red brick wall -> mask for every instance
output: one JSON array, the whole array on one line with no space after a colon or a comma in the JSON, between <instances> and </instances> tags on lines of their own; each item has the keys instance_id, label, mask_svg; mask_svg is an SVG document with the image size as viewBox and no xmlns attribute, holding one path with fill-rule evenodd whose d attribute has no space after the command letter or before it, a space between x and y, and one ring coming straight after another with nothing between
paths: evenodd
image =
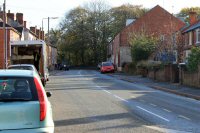
<instances>
[{"instance_id":1,"label":"red brick wall","mask_svg":"<svg viewBox=\"0 0 200 133\"><path fill-rule=\"evenodd\" d=\"M0 69L2 69L4 65L4 33L2 29L0 29Z\"/></svg>"},{"instance_id":2,"label":"red brick wall","mask_svg":"<svg viewBox=\"0 0 200 133\"><path fill-rule=\"evenodd\" d=\"M176 18L168 12L159 6L156 6L148 12L143 16L137 20L132 24L125 28L121 33L121 45L123 46L128 45L128 40L130 33L135 32L144 32L148 35L153 35L157 37L160 37L160 35L165 35L166 38L170 38L166 36L171 36L171 33L173 33L176 31L177 31L185 25L182 21Z\"/></svg>"},{"instance_id":3,"label":"red brick wall","mask_svg":"<svg viewBox=\"0 0 200 133\"><path fill-rule=\"evenodd\" d=\"M4 47L5 49L4 42L4 34L3 29L0 29L0 69L3 69L5 64L4 57ZM10 63L10 40L11 38L10 36L11 32L10 34L11 30L9 28L7 31L7 56L8 66ZM13 38L14 40L19 38L19 34L15 33L17 32L12 31L14 35L13 34Z\"/></svg>"},{"instance_id":4,"label":"red brick wall","mask_svg":"<svg viewBox=\"0 0 200 133\"><path fill-rule=\"evenodd\" d=\"M113 41L113 47L112 51L113 49L113 54L115 57L114 58L114 62L112 62L116 65L118 65L119 61L118 63L118 60L116 60L117 57L118 59L117 54L119 54L119 50L120 40L120 34L118 34Z\"/></svg>"}]
</instances>

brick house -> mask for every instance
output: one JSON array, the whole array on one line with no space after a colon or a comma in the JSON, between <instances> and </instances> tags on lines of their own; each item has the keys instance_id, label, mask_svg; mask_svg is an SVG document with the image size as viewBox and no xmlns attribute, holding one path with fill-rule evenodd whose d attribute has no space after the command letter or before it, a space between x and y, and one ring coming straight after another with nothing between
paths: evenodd
<instances>
[{"instance_id":1,"label":"brick house","mask_svg":"<svg viewBox=\"0 0 200 133\"><path fill-rule=\"evenodd\" d=\"M184 22L177 18L158 5L157 5L149 11L144 15L133 22L127 26L110 42L108 50L109 60L111 61L117 66L118 70L121 70L122 64L126 62L132 62L131 55L129 40L129 36L133 33L140 33L144 32L147 35L156 37L162 39L163 43L161 43L165 46L173 45L172 44L172 34L180 30L185 24Z\"/></svg>"},{"instance_id":2,"label":"brick house","mask_svg":"<svg viewBox=\"0 0 200 133\"><path fill-rule=\"evenodd\" d=\"M14 28L7 24L6 25L6 36L7 52L7 61L8 65L10 61L10 55L11 57L10 51L11 53L10 48L10 41L16 41L20 40L20 38L21 34ZM3 26L3 22L0 22L0 69L3 69L5 66L5 58L4 51L5 53L4 38L4 33Z\"/></svg>"},{"instance_id":3,"label":"brick house","mask_svg":"<svg viewBox=\"0 0 200 133\"><path fill-rule=\"evenodd\" d=\"M184 49L183 54L183 62L185 63L187 62L187 58L191 52L192 45L193 46L200 46L200 20L197 19L197 15L196 12L190 12L189 17L190 15L189 19L190 17L189 21L190 25L183 30L183 32L182 32L185 39Z\"/></svg>"},{"instance_id":4,"label":"brick house","mask_svg":"<svg viewBox=\"0 0 200 133\"><path fill-rule=\"evenodd\" d=\"M10 41L17 41L22 40L20 41L33 40L45 40L44 35L44 31L41 31L41 29L37 29L37 27L30 27L30 29L27 28L26 21L23 20L23 13L16 13L16 16L15 14L8 11L8 13L6 15L6 20L7 44L7 58L8 64L9 66L11 53L10 50ZM4 49L4 41L3 22L0 22L0 69L4 68L5 64ZM46 50L49 58L48 59L48 64L51 65L56 64L57 56L57 49L48 44L47 45ZM0 12L0 18L3 19L3 12Z\"/></svg>"}]
</instances>

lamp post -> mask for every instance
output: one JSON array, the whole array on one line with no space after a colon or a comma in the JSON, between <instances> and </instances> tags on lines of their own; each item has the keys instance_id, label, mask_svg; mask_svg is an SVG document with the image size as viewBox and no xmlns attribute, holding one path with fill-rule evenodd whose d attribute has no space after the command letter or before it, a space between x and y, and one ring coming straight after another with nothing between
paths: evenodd
<instances>
[{"instance_id":1,"label":"lamp post","mask_svg":"<svg viewBox=\"0 0 200 133\"><path fill-rule=\"evenodd\" d=\"M44 31L43 27L44 29L43 22L44 19L48 19L48 43L49 41L49 23L50 19L58 19L58 17L49 17L45 18L42 18L42 31Z\"/></svg>"}]
</instances>

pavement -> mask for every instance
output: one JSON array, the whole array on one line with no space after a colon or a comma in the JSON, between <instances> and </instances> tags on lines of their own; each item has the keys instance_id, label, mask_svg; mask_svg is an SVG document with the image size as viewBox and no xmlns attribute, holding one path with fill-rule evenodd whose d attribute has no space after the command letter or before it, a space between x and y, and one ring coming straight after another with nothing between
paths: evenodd
<instances>
[{"instance_id":1,"label":"pavement","mask_svg":"<svg viewBox=\"0 0 200 133\"><path fill-rule=\"evenodd\" d=\"M133 83L142 84L155 89L171 93L182 96L198 100L200 100L200 88L196 88L187 86L181 85L177 83L162 82L156 81L155 80L140 76L141 75L131 75L124 73L120 73L116 72L116 73L109 74L109 75L114 77L118 79L124 80Z\"/></svg>"}]
</instances>

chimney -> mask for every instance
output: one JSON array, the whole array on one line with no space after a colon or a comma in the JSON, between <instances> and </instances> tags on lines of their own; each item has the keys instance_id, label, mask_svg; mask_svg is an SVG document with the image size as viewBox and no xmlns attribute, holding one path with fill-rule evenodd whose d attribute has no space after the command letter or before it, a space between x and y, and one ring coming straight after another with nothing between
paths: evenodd
<instances>
[{"instance_id":1,"label":"chimney","mask_svg":"<svg viewBox=\"0 0 200 133\"><path fill-rule=\"evenodd\" d=\"M41 29L40 34L40 39L43 40L44 40L43 37L43 31Z\"/></svg>"},{"instance_id":2,"label":"chimney","mask_svg":"<svg viewBox=\"0 0 200 133\"><path fill-rule=\"evenodd\" d=\"M189 14L189 22L190 24L194 24L197 20L197 13L193 11L190 11Z\"/></svg>"},{"instance_id":3,"label":"chimney","mask_svg":"<svg viewBox=\"0 0 200 133\"><path fill-rule=\"evenodd\" d=\"M8 10L7 17L14 21L14 13L10 13L10 10Z\"/></svg>"},{"instance_id":4,"label":"chimney","mask_svg":"<svg viewBox=\"0 0 200 133\"><path fill-rule=\"evenodd\" d=\"M39 40L40 38L41 40L40 35L40 29L36 29L36 34Z\"/></svg>"},{"instance_id":5,"label":"chimney","mask_svg":"<svg viewBox=\"0 0 200 133\"><path fill-rule=\"evenodd\" d=\"M21 25L23 25L23 13L17 13L16 16L16 21Z\"/></svg>"},{"instance_id":6,"label":"chimney","mask_svg":"<svg viewBox=\"0 0 200 133\"><path fill-rule=\"evenodd\" d=\"M0 11L0 20L1 18L3 22L3 18L4 14L3 11ZM5 15L5 21L7 24L7 15Z\"/></svg>"},{"instance_id":7,"label":"chimney","mask_svg":"<svg viewBox=\"0 0 200 133\"><path fill-rule=\"evenodd\" d=\"M0 17L3 21L3 11L0 11Z\"/></svg>"},{"instance_id":8,"label":"chimney","mask_svg":"<svg viewBox=\"0 0 200 133\"><path fill-rule=\"evenodd\" d=\"M30 31L32 31L35 35L36 33L36 27L30 27Z\"/></svg>"},{"instance_id":9,"label":"chimney","mask_svg":"<svg viewBox=\"0 0 200 133\"><path fill-rule=\"evenodd\" d=\"M44 30L43 32L42 30L42 40L45 40Z\"/></svg>"},{"instance_id":10,"label":"chimney","mask_svg":"<svg viewBox=\"0 0 200 133\"><path fill-rule=\"evenodd\" d=\"M27 26L27 22L25 21L22 23L24 24L24 28L28 27Z\"/></svg>"}]
</instances>

